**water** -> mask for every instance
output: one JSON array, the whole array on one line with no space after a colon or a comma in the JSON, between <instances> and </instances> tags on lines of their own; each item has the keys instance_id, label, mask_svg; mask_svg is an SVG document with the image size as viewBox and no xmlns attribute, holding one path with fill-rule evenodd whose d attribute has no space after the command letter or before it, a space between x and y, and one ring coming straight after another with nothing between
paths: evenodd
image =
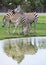
<instances>
[{"instance_id":1,"label":"water","mask_svg":"<svg viewBox=\"0 0 46 65\"><path fill-rule=\"evenodd\" d=\"M22 38L22 39L20 39L18 38L18 39L7 39L7 40L2 40L0 41L0 65L46 65L46 37L31 37L31 38L25 38L26 39ZM4 48L3 47L4 47L4 44L8 44L8 43L11 43L12 44L13 43L13 44L16 43L16 47L17 47L17 49L19 49L19 47L17 46L17 44L21 45L21 43L23 44L23 52L22 52L20 50L19 51L17 50L19 52L20 51L20 53L23 53L24 57L20 63L16 62L20 60L16 60L17 58L14 59L12 57L7 55L4 51ZM31 44L31 48L28 48L29 45ZM31 53L30 50L32 50ZM11 51L9 50L9 51ZM22 42L23 42L23 43ZM25 46L26 45L26 46Z\"/></svg>"}]
</instances>

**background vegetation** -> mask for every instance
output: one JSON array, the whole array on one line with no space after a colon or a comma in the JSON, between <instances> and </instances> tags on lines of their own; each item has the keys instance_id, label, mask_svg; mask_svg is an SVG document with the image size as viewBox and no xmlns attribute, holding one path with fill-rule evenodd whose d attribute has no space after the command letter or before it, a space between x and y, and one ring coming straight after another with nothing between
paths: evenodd
<instances>
[{"instance_id":1,"label":"background vegetation","mask_svg":"<svg viewBox=\"0 0 46 65\"><path fill-rule=\"evenodd\" d=\"M4 7L13 9L17 7L17 5L22 5L25 11L29 12L30 11L31 11L43 12L44 11L45 13L46 9L46 0L0 0L0 8L2 5L2 7L6 6Z\"/></svg>"}]
</instances>

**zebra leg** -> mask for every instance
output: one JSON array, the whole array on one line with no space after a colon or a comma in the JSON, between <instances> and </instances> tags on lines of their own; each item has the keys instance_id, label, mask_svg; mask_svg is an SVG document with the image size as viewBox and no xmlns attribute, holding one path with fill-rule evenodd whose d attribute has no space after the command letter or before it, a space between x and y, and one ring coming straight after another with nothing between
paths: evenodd
<instances>
[{"instance_id":1,"label":"zebra leg","mask_svg":"<svg viewBox=\"0 0 46 65\"><path fill-rule=\"evenodd\" d=\"M23 28L25 29L23 30L24 34L24 35L28 35L28 30L27 26Z\"/></svg>"},{"instance_id":2,"label":"zebra leg","mask_svg":"<svg viewBox=\"0 0 46 65\"><path fill-rule=\"evenodd\" d=\"M13 32L14 35L16 28L16 24Z\"/></svg>"},{"instance_id":3,"label":"zebra leg","mask_svg":"<svg viewBox=\"0 0 46 65\"><path fill-rule=\"evenodd\" d=\"M29 33L30 31L30 27L31 27L29 23L28 28Z\"/></svg>"},{"instance_id":4,"label":"zebra leg","mask_svg":"<svg viewBox=\"0 0 46 65\"><path fill-rule=\"evenodd\" d=\"M17 22L16 24L15 22L15 27L13 33L14 34L17 27L19 27L19 22Z\"/></svg>"},{"instance_id":5,"label":"zebra leg","mask_svg":"<svg viewBox=\"0 0 46 65\"><path fill-rule=\"evenodd\" d=\"M10 35L10 27L11 23L9 21L8 23L8 32Z\"/></svg>"},{"instance_id":6,"label":"zebra leg","mask_svg":"<svg viewBox=\"0 0 46 65\"><path fill-rule=\"evenodd\" d=\"M23 32L23 23L22 25L22 34Z\"/></svg>"},{"instance_id":7,"label":"zebra leg","mask_svg":"<svg viewBox=\"0 0 46 65\"><path fill-rule=\"evenodd\" d=\"M20 36L20 24L18 27L18 33Z\"/></svg>"},{"instance_id":8,"label":"zebra leg","mask_svg":"<svg viewBox=\"0 0 46 65\"><path fill-rule=\"evenodd\" d=\"M34 22L34 35L36 35L36 19Z\"/></svg>"}]
</instances>

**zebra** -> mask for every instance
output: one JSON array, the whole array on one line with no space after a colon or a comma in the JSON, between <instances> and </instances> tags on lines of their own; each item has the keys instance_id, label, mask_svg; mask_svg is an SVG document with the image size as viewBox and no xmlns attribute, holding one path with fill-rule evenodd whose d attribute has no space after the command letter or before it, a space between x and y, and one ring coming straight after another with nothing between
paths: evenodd
<instances>
[{"instance_id":1,"label":"zebra","mask_svg":"<svg viewBox=\"0 0 46 65\"><path fill-rule=\"evenodd\" d=\"M35 12L28 13L24 13L20 5L15 9L15 12L20 13L22 16L23 14L23 20L21 20L25 22L23 23L27 22L26 23L25 25L28 24L29 21L30 25L31 27L33 22L34 22L34 33L36 33L36 24L38 20L38 14ZM25 30L25 26L24 29L26 33L26 29L28 29L28 27L27 25ZM24 26L24 25L23 24L23 26Z\"/></svg>"},{"instance_id":2,"label":"zebra","mask_svg":"<svg viewBox=\"0 0 46 65\"><path fill-rule=\"evenodd\" d=\"M29 25L28 27L29 24L32 25L33 21L35 26L33 27L35 28L37 20L38 20L38 17L36 12L30 13L25 13L23 12L22 14L21 10L20 5L17 9L16 7L15 13L14 15L12 9L11 11L7 11L9 12L4 16L2 24L3 27L4 25L4 23L7 19L9 22L9 27L10 29L10 24L13 23L17 24L16 25L14 31L15 32L17 25L18 27L21 23L22 24L24 35L28 35L29 29ZM34 30L34 32L35 32L35 31Z\"/></svg>"},{"instance_id":3,"label":"zebra","mask_svg":"<svg viewBox=\"0 0 46 65\"><path fill-rule=\"evenodd\" d=\"M21 24L22 15L18 14L20 13L13 14L12 12L9 12L5 15L4 16L2 22L2 27L4 27L8 22L8 33L10 33L11 24L14 24L15 26L15 28L13 32L13 34L18 26L18 29L20 24Z\"/></svg>"}]
</instances>

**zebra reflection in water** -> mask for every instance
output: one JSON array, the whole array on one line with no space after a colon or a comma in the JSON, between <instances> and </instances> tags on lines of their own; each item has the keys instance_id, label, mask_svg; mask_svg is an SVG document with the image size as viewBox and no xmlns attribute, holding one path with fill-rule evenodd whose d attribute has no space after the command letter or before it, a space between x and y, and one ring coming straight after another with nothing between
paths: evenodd
<instances>
[{"instance_id":1,"label":"zebra reflection in water","mask_svg":"<svg viewBox=\"0 0 46 65\"><path fill-rule=\"evenodd\" d=\"M12 57L15 61L16 59L18 63L22 62L22 60L23 60L25 55L32 55L37 53L38 49L36 43L36 39L34 39L34 44L32 44L31 39L32 38L19 38L21 39L17 38L19 39L12 39L14 40L10 39L12 40L7 40L5 41L4 50L8 56Z\"/></svg>"}]
</instances>

